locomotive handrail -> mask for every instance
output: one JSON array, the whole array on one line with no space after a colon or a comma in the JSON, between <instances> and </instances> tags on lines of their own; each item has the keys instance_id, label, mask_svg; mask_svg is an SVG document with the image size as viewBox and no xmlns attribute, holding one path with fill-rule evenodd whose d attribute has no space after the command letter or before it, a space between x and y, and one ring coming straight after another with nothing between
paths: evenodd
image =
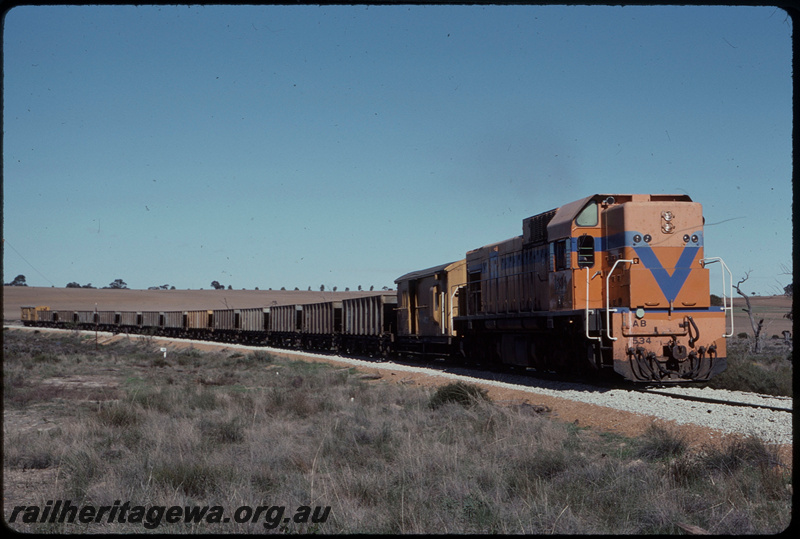
<instances>
[{"instance_id":1,"label":"locomotive handrail","mask_svg":"<svg viewBox=\"0 0 800 539\"><path fill-rule=\"evenodd\" d=\"M727 313L730 312L730 333L724 333L723 338L733 337L734 331L733 310L732 273L724 262L722 258L718 257L712 257L700 260L701 267L717 262L721 264L723 270L721 273L722 279L723 309L726 313L725 317L727 322L728 317ZM725 272L728 272L729 280L728 284L729 288L729 295L725 295Z\"/></svg>"},{"instance_id":2,"label":"locomotive handrail","mask_svg":"<svg viewBox=\"0 0 800 539\"><path fill-rule=\"evenodd\" d=\"M616 313L618 309L614 308L615 309L610 308L610 278L619 263L627 263L634 264L638 263L638 260L630 259L617 259L606 277L606 325L608 339L613 341L618 339L611 335L610 314L612 311Z\"/></svg>"},{"instance_id":3,"label":"locomotive handrail","mask_svg":"<svg viewBox=\"0 0 800 539\"><path fill-rule=\"evenodd\" d=\"M590 311L589 307L589 291L590 287L589 266L585 267L586 271L586 296L585 319L585 332L587 339L597 340L602 341L602 335L595 337L589 336L589 315ZM594 308L590 312L594 313ZM599 272L594 275L596 276Z\"/></svg>"}]
</instances>

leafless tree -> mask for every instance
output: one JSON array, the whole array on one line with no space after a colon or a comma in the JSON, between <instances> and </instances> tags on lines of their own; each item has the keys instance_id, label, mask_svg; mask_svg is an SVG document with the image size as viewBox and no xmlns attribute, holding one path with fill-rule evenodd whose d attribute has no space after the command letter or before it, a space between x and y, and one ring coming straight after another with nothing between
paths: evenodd
<instances>
[{"instance_id":1,"label":"leafless tree","mask_svg":"<svg viewBox=\"0 0 800 539\"><path fill-rule=\"evenodd\" d=\"M760 353L762 348L761 337L761 333L763 328L764 318L761 319L756 323L749 296L741 291L740 286L747 281L752 270L748 270L735 286L733 285L738 294L745 298L747 307L742 310L748 313L748 315L754 335L753 353Z\"/></svg>"}]
</instances>

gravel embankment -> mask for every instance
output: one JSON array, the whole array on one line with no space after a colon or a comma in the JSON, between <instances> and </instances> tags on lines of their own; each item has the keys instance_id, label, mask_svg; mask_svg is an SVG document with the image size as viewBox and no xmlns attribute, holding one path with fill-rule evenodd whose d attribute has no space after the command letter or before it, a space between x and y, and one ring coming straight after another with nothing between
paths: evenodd
<instances>
[{"instance_id":1,"label":"gravel embankment","mask_svg":"<svg viewBox=\"0 0 800 539\"><path fill-rule=\"evenodd\" d=\"M428 375L452 379L474 378L475 383L500 387L592 404L671 421L681 424L692 424L725 432L756 436L770 443L793 444L792 413L781 411L679 400L668 396L647 394L621 389L610 389L572 382L544 380L526 376L483 372L468 369L452 368L446 372L439 369L406 365L392 362L380 363L338 356L318 356L362 367L380 368L395 371L422 372ZM676 387L663 390L669 392L689 394L722 400L733 400L792 409L792 399L703 388ZM304 352L299 354L309 356L315 356Z\"/></svg>"},{"instance_id":2,"label":"gravel embankment","mask_svg":"<svg viewBox=\"0 0 800 539\"><path fill-rule=\"evenodd\" d=\"M656 395L621 389L606 389L579 383L544 380L518 375L494 375L504 381L486 379L486 373L477 374L465 372L462 376L472 376L480 383L602 406L671 421L681 424L693 424L725 432L756 436L768 442L782 444L793 444L793 431L792 412L687 401L661 395ZM723 400L734 400L788 408L792 408L792 399L749 394L704 388L669 388L664 391L688 394ZM455 378L459 375L427 369L433 375ZM391 369L415 368L402 365L391 364Z\"/></svg>"}]
</instances>

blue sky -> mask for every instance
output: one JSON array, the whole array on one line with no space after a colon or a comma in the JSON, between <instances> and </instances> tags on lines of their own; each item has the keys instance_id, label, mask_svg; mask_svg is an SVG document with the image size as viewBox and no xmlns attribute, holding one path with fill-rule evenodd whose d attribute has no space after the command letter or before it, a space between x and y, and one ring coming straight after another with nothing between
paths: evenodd
<instances>
[{"instance_id":1,"label":"blue sky","mask_svg":"<svg viewBox=\"0 0 800 539\"><path fill-rule=\"evenodd\" d=\"M3 31L3 191L4 283L23 273L29 285L62 287L71 281L102 287L121 277L131 289L169 284L181 289L209 288L212 280L234 288L382 288L404 273L463 258L467 250L522 234L522 219L594 193L686 193L704 205L706 256L722 256L737 278L752 269L746 292L777 293L792 279L781 272L792 267L792 135L791 20L775 7L415 6L20 6L6 13Z\"/></svg>"}]
</instances>

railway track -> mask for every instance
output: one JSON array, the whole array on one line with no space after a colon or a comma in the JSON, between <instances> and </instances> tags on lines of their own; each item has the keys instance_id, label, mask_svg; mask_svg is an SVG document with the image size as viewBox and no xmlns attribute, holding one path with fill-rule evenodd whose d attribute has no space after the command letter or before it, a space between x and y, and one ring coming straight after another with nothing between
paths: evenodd
<instances>
[{"instance_id":1,"label":"railway track","mask_svg":"<svg viewBox=\"0 0 800 539\"><path fill-rule=\"evenodd\" d=\"M793 399L789 397L782 397L752 393L726 391L725 393L733 396L728 398L700 394L715 390L707 388L701 390L696 388L682 388L678 391L672 391L668 389L635 388L632 390L647 394L666 396L675 399L711 404L715 404L748 408L756 408L789 413L793 413Z\"/></svg>"}]
</instances>

